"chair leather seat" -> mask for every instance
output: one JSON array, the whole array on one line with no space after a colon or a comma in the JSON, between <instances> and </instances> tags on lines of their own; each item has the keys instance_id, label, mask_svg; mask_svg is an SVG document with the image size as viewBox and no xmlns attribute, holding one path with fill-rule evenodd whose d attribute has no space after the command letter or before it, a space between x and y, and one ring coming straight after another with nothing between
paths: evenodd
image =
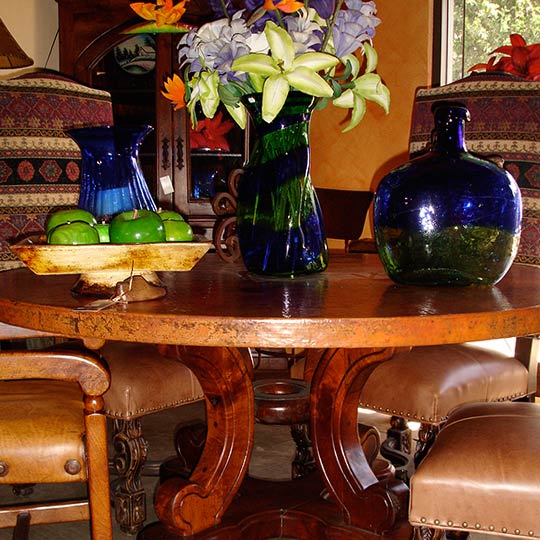
<instances>
[{"instance_id":1,"label":"chair leather seat","mask_svg":"<svg viewBox=\"0 0 540 540\"><path fill-rule=\"evenodd\" d=\"M105 414L110 417L127 420L140 417L144 415L204 399L204 394L197 379L190 369L176 359L161 355L157 346L137 343L125 343L110 341L100 351L111 372L111 384L109 390L104 394L105 406Z\"/></svg>"},{"instance_id":2,"label":"chair leather seat","mask_svg":"<svg viewBox=\"0 0 540 540\"><path fill-rule=\"evenodd\" d=\"M2 414L0 437L0 461L8 465L8 473L0 478L0 483L16 484L27 483L29 477L36 483L71 482L86 481L86 474L83 439L84 430L82 392L78 384L56 381L30 380L32 381L5 381L0 383L0 407ZM76 474L70 474L65 469L65 463L75 459L80 465L80 471ZM51 453L51 447L56 449ZM30 393L34 398L29 399Z\"/></svg>"},{"instance_id":3,"label":"chair leather seat","mask_svg":"<svg viewBox=\"0 0 540 540\"><path fill-rule=\"evenodd\" d=\"M482 532L532 538L540 538L540 525L538 507L540 496L540 405L531 403L480 403L461 406L450 414L448 421L439 434L433 446L412 477L409 516L409 521L416 526Z\"/></svg>"},{"instance_id":4,"label":"chair leather seat","mask_svg":"<svg viewBox=\"0 0 540 540\"><path fill-rule=\"evenodd\" d=\"M439 424L447 418L448 412L460 404L478 401L503 401L512 400L527 395L528 369L517 359L481 346L477 344L459 344L415 347L408 351L399 352L389 361L377 366L367 380L360 397L360 406L393 415L430 424Z\"/></svg>"}]
</instances>

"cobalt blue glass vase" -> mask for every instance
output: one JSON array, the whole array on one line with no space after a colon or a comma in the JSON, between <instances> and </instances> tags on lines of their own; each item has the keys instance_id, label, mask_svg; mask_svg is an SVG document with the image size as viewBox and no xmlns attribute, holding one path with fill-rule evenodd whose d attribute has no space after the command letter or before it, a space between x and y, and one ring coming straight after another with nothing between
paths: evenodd
<instances>
[{"instance_id":1,"label":"cobalt blue glass vase","mask_svg":"<svg viewBox=\"0 0 540 540\"><path fill-rule=\"evenodd\" d=\"M321 211L310 176L309 126L315 99L304 94L291 92L278 117L269 124L262 119L262 95L256 94L246 96L243 101L250 115L255 130L254 145L238 187L237 208L237 233L241 255L247 269L256 274L289 277L324 271L328 263L328 249Z\"/></svg>"},{"instance_id":2,"label":"cobalt blue glass vase","mask_svg":"<svg viewBox=\"0 0 540 540\"><path fill-rule=\"evenodd\" d=\"M82 157L80 193L78 207L90 212L100 221L108 221L114 215L127 210L138 209L156 210L156 205L150 193L139 163L139 148L146 135L154 129L148 125L118 125L71 129L66 132L80 147Z\"/></svg>"},{"instance_id":3,"label":"cobalt blue glass vase","mask_svg":"<svg viewBox=\"0 0 540 540\"><path fill-rule=\"evenodd\" d=\"M430 150L389 173L381 182L376 191L374 209L374 229L379 255L389 276L398 283L422 285L461 285L497 283L507 272L517 252L521 223L521 195L517 184L513 177L502 168L467 151L464 133L465 121L469 119L469 110L461 103L438 101L432 107L435 123Z\"/></svg>"}]
</instances>

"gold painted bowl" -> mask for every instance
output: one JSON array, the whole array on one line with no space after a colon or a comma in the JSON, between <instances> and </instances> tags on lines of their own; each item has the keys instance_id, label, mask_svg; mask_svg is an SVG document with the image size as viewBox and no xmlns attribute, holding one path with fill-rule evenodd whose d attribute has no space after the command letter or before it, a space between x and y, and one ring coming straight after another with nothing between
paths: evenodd
<instances>
[{"instance_id":1,"label":"gold painted bowl","mask_svg":"<svg viewBox=\"0 0 540 540\"><path fill-rule=\"evenodd\" d=\"M208 240L198 240L191 242L175 242L132 244L48 245L42 236L32 236L10 247L11 251L35 274L80 274L79 279L72 290L76 293L106 295L114 291L117 284L132 276L142 276L148 283L156 285L162 284L155 272L164 271L190 271L213 245Z\"/></svg>"}]
</instances>

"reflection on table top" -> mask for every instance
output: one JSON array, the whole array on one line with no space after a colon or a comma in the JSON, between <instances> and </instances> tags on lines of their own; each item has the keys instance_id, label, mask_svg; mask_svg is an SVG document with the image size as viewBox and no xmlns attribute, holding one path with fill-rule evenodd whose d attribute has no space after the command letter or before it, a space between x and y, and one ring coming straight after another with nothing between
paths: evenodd
<instances>
[{"instance_id":1,"label":"reflection on table top","mask_svg":"<svg viewBox=\"0 0 540 540\"><path fill-rule=\"evenodd\" d=\"M164 299L120 305L101 312L77 312L72 309L90 302L89 297L74 297L70 291L76 275L36 276L26 268L0 273L0 321L24 327L52 332L70 337L89 337L147 342L210 346L317 347L363 347L416 345L457 342L540 333L540 268L515 265L500 283L492 287L417 287L394 284L385 274L377 255L332 253L329 268L323 273L295 279L266 278L249 274L241 264L224 263L214 254L207 254L191 272L174 272L159 274L168 291Z\"/></svg>"}]
</instances>

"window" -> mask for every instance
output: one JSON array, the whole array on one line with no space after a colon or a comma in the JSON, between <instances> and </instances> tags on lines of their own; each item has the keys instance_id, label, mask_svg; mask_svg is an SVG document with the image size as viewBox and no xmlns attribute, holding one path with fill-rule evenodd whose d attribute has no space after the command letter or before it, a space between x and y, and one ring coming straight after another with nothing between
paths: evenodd
<instances>
[{"instance_id":1,"label":"window","mask_svg":"<svg viewBox=\"0 0 540 540\"><path fill-rule=\"evenodd\" d=\"M493 50L503 45L510 45L509 36L513 33L521 34L528 44L540 42L540 0L441 0L437 5L436 15L441 27L440 37L440 80L440 84L445 84L467 75L469 68L477 63L486 62Z\"/></svg>"}]
</instances>

